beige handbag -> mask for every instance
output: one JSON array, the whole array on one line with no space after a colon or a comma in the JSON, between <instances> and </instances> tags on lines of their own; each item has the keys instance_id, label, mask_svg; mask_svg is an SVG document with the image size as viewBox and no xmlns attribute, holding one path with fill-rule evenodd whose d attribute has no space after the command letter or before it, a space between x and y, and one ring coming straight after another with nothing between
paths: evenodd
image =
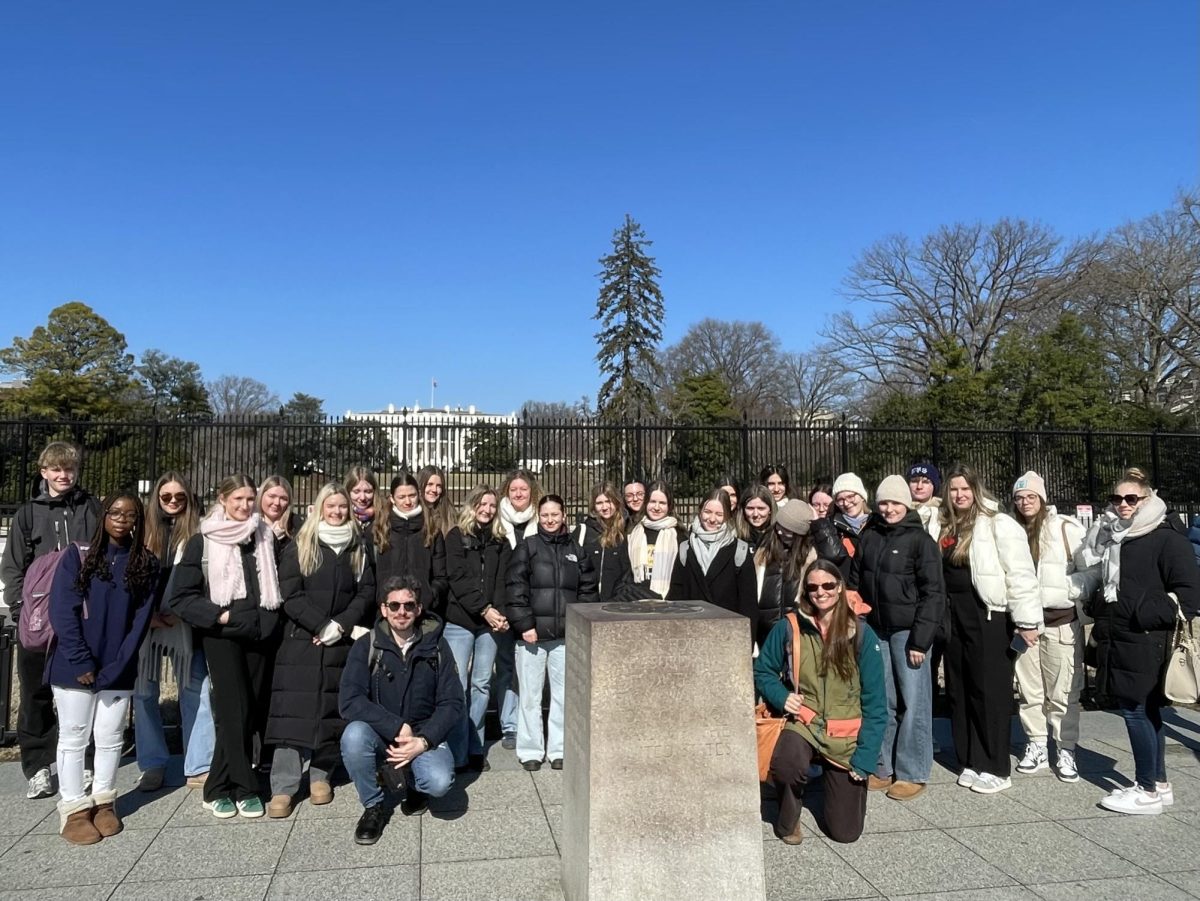
<instances>
[{"instance_id":1,"label":"beige handbag","mask_svg":"<svg viewBox=\"0 0 1200 901\"><path fill-rule=\"evenodd\" d=\"M1183 704L1194 704L1200 701L1200 647L1194 632L1194 622L1189 622L1184 616L1177 598L1175 598L1177 613L1176 626L1164 675L1164 693L1170 701Z\"/></svg>"}]
</instances>

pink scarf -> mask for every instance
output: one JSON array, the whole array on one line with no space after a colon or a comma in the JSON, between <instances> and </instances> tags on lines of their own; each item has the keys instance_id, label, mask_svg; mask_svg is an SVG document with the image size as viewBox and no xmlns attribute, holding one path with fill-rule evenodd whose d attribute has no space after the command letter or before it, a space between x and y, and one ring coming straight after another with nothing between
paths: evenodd
<instances>
[{"instance_id":1,"label":"pink scarf","mask_svg":"<svg viewBox=\"0 0 1200 901\"><path fill-rule=\"evenodd\" d=\"M270 526L255 512L245 521L230 520L218 504L212 513L201 522L200 529L206 540L207 576L210 600L221 608L228 607L234 599L248 596L239 546L252 539L255 545L254 553L257 566L260 595L260 606L268 610L280 608L281 600L274 554L275 536Z\"/></svg>"}]
</instances>

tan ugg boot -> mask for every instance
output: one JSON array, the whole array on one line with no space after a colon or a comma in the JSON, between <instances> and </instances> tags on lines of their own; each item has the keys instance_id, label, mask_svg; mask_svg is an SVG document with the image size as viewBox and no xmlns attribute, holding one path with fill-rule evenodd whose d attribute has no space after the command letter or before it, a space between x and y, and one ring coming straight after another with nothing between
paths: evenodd
<instances>
[{"instance_id":1,"label":"tan ugg boot","mask_svg":"<svg viewBox=\"0 0 1200 901\"><path fill-rule=\"evenodd\" d=\"M92 795L92 800L95 806L92 818L93 824L102 837L110 837L122 831L123 823L115 809L116 789L102 792L97 792Z\"/></svg>"},{"instance_id":2,"label":"tan ugg boot","mask_svg":"<svg viewBox=\"0 0 1200 901\"><path fill-rule=\"evenodd\" d=\"M90 796L69 803L59 802L58 807L60 818L60 833L64 839L73 844L88 845L101 841L102 835L93 824L91 819L93 802Z\"/></svg>"}]
</instances>

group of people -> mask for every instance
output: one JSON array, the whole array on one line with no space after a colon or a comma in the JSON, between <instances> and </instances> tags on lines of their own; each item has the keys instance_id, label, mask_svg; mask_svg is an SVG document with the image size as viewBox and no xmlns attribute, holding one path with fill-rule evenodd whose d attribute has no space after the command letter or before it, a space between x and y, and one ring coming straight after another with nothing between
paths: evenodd
<instances>
[{"instance_id":1,"label":"group of people","mask_svg":"<svg viewBox=\"0 0 1200 901\"><path fill-rule=\"evenodd\" d=\"M59 552L48 605L55 638L48 650L18 647L21 704L17 732L31 799L53 795L52 764L58 769L62 835L85 845L121 830L114 783L131 701L141 790L161 788L168 757L158 699L163 658L169 659L179 687L185 776L215 817L288 817L306 788L311 804L329 803L338 766L344 767L364 807L354 838L365 845L379 839L398 793L402 813L413 816L450 789L456 773L488 769L483 717L495 697L502 742L527 770L563 767L566 613L570 603L656 599L706 600L746 617L757 692L786 723L768 772L780 800L776 834L796 844L803 791L820 767L827 832L839 842L861 835L869 790L903 801L922 793L933 765L932 698L941 655L961 785L984 795L1009 788L1008 722L1015 672L1027 745L1018 773L1053 767L1060 780L1075 781L1085 617L1093 618L1099 693L1125 716L1136 763L1136 783L1101 800L1110 810L1152 814L1174 802L1164 768L1161 673L1178 604L1190 618L1200 605L1200 574L1187 539L1140 471L1127 472L1091 531L1053 510L1042 478L1027 472L1013 485L1013 516L1003 513L971 467L958 465L943 475L929 462L883 479L872 498L859 476L848 472L795 498L785 466L767 466L746 490L723 476L683 524L664 482L596 485L586 514L571 528L565 503L524 470L511 471L498 489L478 485L456 510L440 468L397 474L384 489L369 468L352 467L341 484L325 484L302 522L285 478L227 477L206 513L182 473L161 474L146 505L133 491L117 491L98 503L78 485L79 452L56 441L40 457L40 491L14 516L2 564L6 600L17 617L31 598L23 579L38 556ZM270 801L261 803L258 772L270 766ZM549 713L543 719L543 689L549 681Z\"/></svg>"}]
</instances>

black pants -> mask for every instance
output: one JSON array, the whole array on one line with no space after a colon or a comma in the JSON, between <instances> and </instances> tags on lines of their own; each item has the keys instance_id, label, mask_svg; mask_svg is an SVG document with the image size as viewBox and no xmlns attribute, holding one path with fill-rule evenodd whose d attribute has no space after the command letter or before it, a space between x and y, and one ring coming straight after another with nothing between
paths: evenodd
<instances>
[{"instance_id":1,"label":"black pants","mask_svg":"<svg viewBox=\"0 0 1200 901\"><path fill-rule=\"evenodd\" d=\"M204 787L205 802L230 797L236 801L259 795L259 784L253 761L255 739L269 706L270 676L273 660L270 646L264 643L205 636L203 642L211 679L211 703L215 728L215 746L211 765Z\"/></svg>"},{"instance_id":2,"label":"black pants","mask_svg":"<svg viewBox=\"0 0 1200 901\"><path fill-rule=\"evenodd\" d=\"M1013 699L1014 662L1010 651L1011 631L1006 613L989 612L973 594L953 592L949 595L951 628L944 655L946 689L950 701L953 742L960 766L1002 777L1010 775L1009 739Z\"/></svg>"},{"instance_id":3,"label":"black pants","mask_svg":"<svg viewBox=\"0 0 1200 901\"><path fill-rule=\"evenodd\" d=\"M771 761L769 777L774 784L778 795L779 813L775 828L777 835L787 835L793 831L801 815L803 794L808 782L808 771L817 755L815 750L798 732L784 727L779 738ZM825 763L823 781L824 804L823 809L826 832L832 840L842 843L855 842L861 835L864 827L867 798L867 782L853 782L847 772Z\"/></svg>"},{"instance_id":4,"label":"black pants","mask_svg":"<svg viewBox=\"0 0 1200 901\"><path fill-rule=\"evenodd\" d=\"M58 725L51 688L42 681L48 655L43 652L27 650L18 643L16 649L20 707L17 719L17 738L20 750L22 769L26 778L31 778L41 769L55 762L58 738Z\"/></svg>"}]
</instances>

